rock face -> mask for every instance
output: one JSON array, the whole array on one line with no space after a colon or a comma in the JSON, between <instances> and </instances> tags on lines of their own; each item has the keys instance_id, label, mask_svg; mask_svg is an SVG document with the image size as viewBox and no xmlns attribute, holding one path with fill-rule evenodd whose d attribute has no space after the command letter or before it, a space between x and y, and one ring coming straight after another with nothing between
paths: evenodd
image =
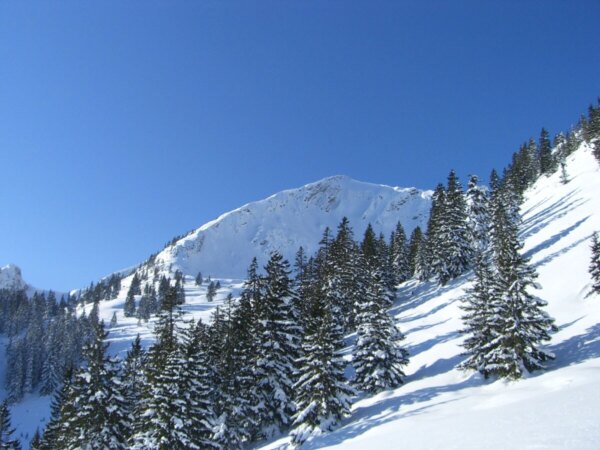
<instances>
[{"instance_id":1,"label":"rock face","mask_svg":"<svg viewBox=\"0 0 600 450\"><path fill-rule=\"evenodd\" d=\"M24 281L22 277L21 269L17 266L13 264L9 264L5 266L0 268L0 289L9 289L13 290L28 289L29 287Z\"/></svg>"},{"instance_id":2,"label":"rock face","mask_svg":"<svg viewBox=\"0 0 600 450\"><path fill-rule=\"evenodd\" d=\"M425 227L431 203L431 191L422 191L412 188L400 188L360 182L345 176L334 176L299 188L280 192L266 199L248 204L225 214L197 229L160 252L154 260L156 266L164 271L180 269L187 274L194 274L201 270L202 274L228 278L243 278L253 257L257 257L259 264L265 264L271 252L279 250L290 262L301 245L309 256L317 249L319 240L327 226L334 233L343 216L348 218L358 240L370 222L377 233L383 232L387 239L398 221L402 223L408 236L416 226Z\"/></svg>"}]
</instances>

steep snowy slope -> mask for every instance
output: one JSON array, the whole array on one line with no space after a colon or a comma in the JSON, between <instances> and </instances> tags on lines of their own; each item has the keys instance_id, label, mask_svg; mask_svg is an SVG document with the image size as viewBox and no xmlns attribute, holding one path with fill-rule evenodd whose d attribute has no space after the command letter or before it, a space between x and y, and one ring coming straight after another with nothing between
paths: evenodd
<instances>
[{"instance_id":1,"label":"steep snowy slope","mask_svg":"<svg viewBox=\"0 0 600 450\"><path fill-rule=\"evenodd\" d=\"M248 204L228 213L204 225L159 253L154 262L161 269L179 269L188 274L195 275L198 271L222 277L243 278L251 259L256 256L261 265L266 263L271 252L277 250L291 261L299 247L303 246L308 254L313 254L326 226L334 231L344 215L349 219L358 237L364 232L368 223L372 224L377 233L382 232L388 237L398 221L402 223L408 235L417 226L425 227L430 206L431 192L408 188L397 188L356 181L344 176L336 176L295 189L283 191L263 200Z\"/></svg>"},{"instance_id":2,"label":"steep snowy slope","mask_svg":"<svg viewBox=\"0 0 600 450\"><path fill-rule=\"evenodd\" d=\"M469 274L444 287L409 282L401 286L398 301L393 311L399 325L407 337L406 341L411 357L405 386L355 403L352 414L338 430L306 444L303 448L334 448L348 450L391 448L422 449L600 449L600 298L596 296L585 297L591 285L588 271L591 234L600 228L600 168L585 144L568 159L567 166L570 182L562 184L558 173L541 179L528 191L522 209L524 217L522 236L525 240L524 250L539 273L541 288L536 294L548 301L547 311L554 317L559 328L547 348L557 356L545 371L535 373L524 380L513 382L485 380L476 373L459 371L454 367L465 358L461 354L460 298L470 283ZM284 448L288 440L280 439L264 448Z\"/></svg>"}]
</instances>

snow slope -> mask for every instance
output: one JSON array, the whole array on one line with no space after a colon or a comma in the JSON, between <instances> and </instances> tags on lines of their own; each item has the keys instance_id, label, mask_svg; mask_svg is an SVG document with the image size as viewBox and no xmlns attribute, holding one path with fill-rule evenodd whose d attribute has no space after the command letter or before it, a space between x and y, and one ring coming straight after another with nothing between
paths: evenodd
<instances>
[{"instance_id":1,"label":"snow slope","mask_svg":"<svg viewBox=\"0 0 600 450\"><path fill-rule=\"evenodd\" d=\"M476 373L458 371L455 367L463 358L460 345L463 338L457 332L461 327L460 299L472 276L466 275L445 287L409 282L400 287L398 301L393 310L398 324L407 337L405 342L411 354L405 386L357 401L350 416L336 431L310 441L303 448L311 449L322 448L353 450L392 448L419 449L600 449L600 298L596 296L585 297L590 288L589 267L591 234L600 228L600 168L585 144L567 160L570 183L560 184L559 174L541 178L527 193L522 209L524 217L522 236L525 240L524 250L539 273L541 288L536 294L548 301L547 311L554 317L559 328L547 348L556 355L556 360L548 364L548 370L534 373L524 380L514 382L485 380ZM286 438L267 444L264 449L285 448Z\"/></svg>"},{"instance_id":2,"label":"snow slope","mask_svg":"<svg viewBox=\"0 0 600 450\"><path fill-rule=\"evenodd\" d=\"M334 176L299 188L280 192L266 199L248 204L225 214L194 231L159 253L154 264L165 271L178 269L187 274L194 275L199 271L221 277L243 278L252 259L256 256L260 265L265 265L272 251L277 250L291 262L300 245L311 255L315 250L326 226L334 232L343 217L348 217L357 237L362 235L368 223L372 224L377 233L383 232L387 239L399 220L409 235L416 226L425 228L431 202L431 191L422 191L412 188L399 188L360 182L344 176Z\"/></svg>"}]
</instances>

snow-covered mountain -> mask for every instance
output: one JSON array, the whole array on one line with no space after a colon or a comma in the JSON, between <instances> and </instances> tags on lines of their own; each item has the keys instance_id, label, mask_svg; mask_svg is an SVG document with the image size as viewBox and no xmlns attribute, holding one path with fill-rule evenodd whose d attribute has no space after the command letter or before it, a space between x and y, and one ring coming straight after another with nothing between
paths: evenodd
<instances>
[{"instance_id":1,"label":"snow-covered mountain","mask_svg":"<svg viewBox=\"0 0 600 450\"><path fill-rule=\"evenodd\" d=\"M358 239L370 222L377 233L383 232L387 239L399 220L408 235L417 226L425 227L431 203L431 191L421 191L414 188L401 188L360 182L345 176L335 176L295 189L282 191L266 199L248 204L225 214L193 231L183 238L168 246L156 256L154 264L165 271L178 269L187 274L203 273L221 277L243 278L253 257L257 257L259 264L265 264L271 252L277 250L291 262L300 245L310 255L317 249L319 240L327 226L334 232L343 217L348 217Z\"/></svg>"},{"instance_id":2,"label":"snow-covered mountain","mask_svg":"<svg viewBox=\"0 0 600 450\"><path fill-rule=\"evenodd\" d=\"M0 267L0 289L6 289L15 290L28 289L28 286L23 279L21 269L17 266L13 264L9 264L3 267Z\"/></svg>"},{"instance_id":3,"label":"snow-covered mountain","mask_svg":"<svg viewBox=\"0 0 600 450\"><path fill-rule=\"evenodd\" d=\"M406 336L405 344L411 355L404 386L371 397L357 398L350 416L334 431L307 442L302 448L376 449L400 447L414 449L467 449L492 448L597 449L600 436L600 296L587 296L590 289L589 264L591 234L600 229L600 169L588 146L584 144L565 161L569 183L563 183L559 172L540 178L526 193L522 207L524 251L539 274L540 290L535 293L548 302L547 310L559 328L546 348L557 356L546 369L519 381L487 380L475 373L459 371L455 367L462 361L461 300L471 283L472 274L468 273L445 286L411 281L399 286L398 299L392 310L397 324ZM300 244L309 252L313 251L326 225L334 229L343 216L349 217L358 238L368 222L387 234L399 219L409 233L415 225L424 225L430 203L430 193L362 183L343 177L335 177L294 190L286 191L227 213L167 247L152 260L164 270L182 269L185 273L186 311L190 316L206 320L229 292L238 295L249 259L256 254L264 261L270 250L279 249L290 259ZM147 345L152 339L152 320L147 324L122 316L125 296L131 280L128 275L118 298L100 303L100 316L108 323L116 311L118 324L108 329L111 353L123 355L138 333ZM24 443L48 420L50 398L31 394L12 407L13 423ZM213 303L206 300L206 284L196 287L193 276L198 271L218 277L222 287ZM257 443L256 448L285 449L289 438L285 436L268 443ZM0 358L0 374L5 371Z\"/></svg>"}]
</instances>

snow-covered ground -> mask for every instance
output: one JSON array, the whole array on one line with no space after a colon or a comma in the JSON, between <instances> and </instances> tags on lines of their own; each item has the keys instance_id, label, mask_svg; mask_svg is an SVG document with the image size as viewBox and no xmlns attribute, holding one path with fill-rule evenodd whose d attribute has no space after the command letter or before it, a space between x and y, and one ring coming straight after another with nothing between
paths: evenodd
<instances>
[{"instance_id":1,"label":"snow-covered ground","mask_svg":"<svg viewBox=\"0 0 600 450\"><path fill-rule=\"evenodd\" d=\"M569 158L567 166L570 182L562 185L558 173L541 179L528 192L522 210L524 217L522 236L525 241L524 250L538 271L542 289L536 293L548 302L547 310L555 319L559 330L547 346L556 356L556 360L548 364L548 370L536 373L523 380L513 382L485 380L475 373L458 371L455 367L462 360L460 344L463 338L457 331L461 328L460 298L470 283L470 276L466 275L443 287L411 281L400 286L397 302L392 311L407 338L404 342L411 354L405 386L355 402L352 413L337 430L307 443L303 448L378 449L383 448L430 449L515 449L600 449L600 300L599 296L585 297L591 285L587 269L590 258L590 236L600 225L600 170L589 149L583 147ZM121 294L118 299L101 303L100 316L108 323L116 310L119 323L110 330L111 353L123 355L137 334L147 343L152 339L152 321L147 324L123 316L123 305L131 276L124 279ZM188 273L185 279L186 299L184 309L190 318L208 320L213 309L222 303L228 293L239 294L243 280L219 279L222 287L213 303L206 301L207 283L199 287L194 285L193 274ZM42 428L48 416L50 398L31 395L12 408L13 422L24 442L28 442L37 427ZM284 448L288 442L285 437L261 446L265 449ZM4 373L4 358L0 358L0 374ZM189 245L184 243L195 236L180 241L183 249Z\"/></svg>"}]
</instances>

